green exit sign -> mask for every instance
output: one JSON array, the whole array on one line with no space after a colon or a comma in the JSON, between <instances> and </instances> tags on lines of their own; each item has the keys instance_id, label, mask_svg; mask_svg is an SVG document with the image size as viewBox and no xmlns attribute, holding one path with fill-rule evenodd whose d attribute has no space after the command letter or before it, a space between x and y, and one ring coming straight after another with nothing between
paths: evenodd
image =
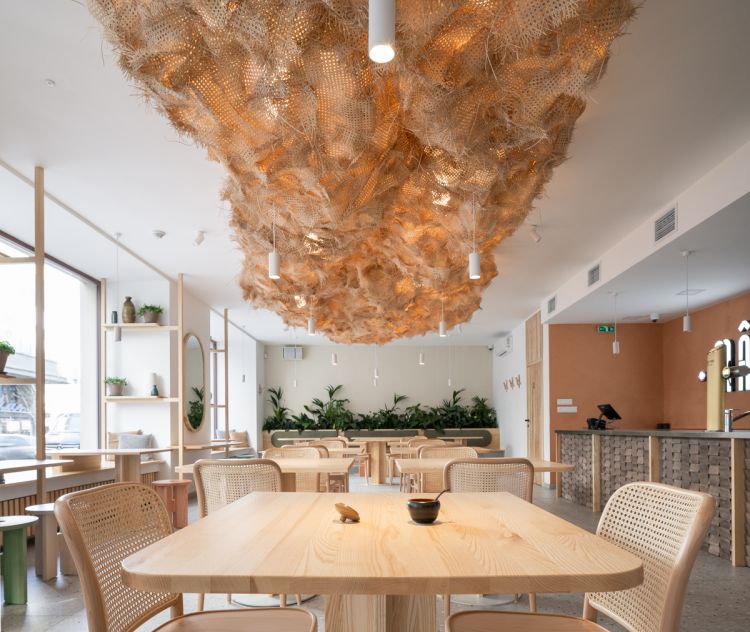
<instances>
[{"instance_id":1,"label":"green exit sign","mask_svg":"<svg viewBox=\"0 0 750 632\"><path fill-rule=\"evenodd\" d=\"M598 332L601 333L614 333L615 329L616 328L612 325L598 325Z\"/></svg>"}]
</instances>

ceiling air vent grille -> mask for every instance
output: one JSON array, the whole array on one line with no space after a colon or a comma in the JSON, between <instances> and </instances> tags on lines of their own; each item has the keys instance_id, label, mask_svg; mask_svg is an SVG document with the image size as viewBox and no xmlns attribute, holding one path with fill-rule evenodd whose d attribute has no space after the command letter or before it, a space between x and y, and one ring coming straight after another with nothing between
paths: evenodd
<instances>
[{"instance_id":1,"label":"ceiling air vent grille","mask_svg":"<svg viewBox=\"0 0 750 632\"><path fill-rule=\"evenodd\" d=\"M592 286L600 280L600 264L596 264L595 266L588 270L588 287Z\"/></svg>"},{"instance_id":2,"label":"ceiling air vent grille","mask_svg":"<svg viewBox=\"0 0 750 632\"><path fill-rule=\"evenodd\" d=\"M286 361L303 360L303 348L299 346L283 346L282 349L282 359Z\"/></svg>"},{"instance_id":3,"label":"ceiling air vent grille","mask_svg":"<svg viewBox=\"0 0 750 632\"><path fill-rule=\"evenodd\" d=\"M554 312L556 308L556 296L551 297L553 298L548 299L547 306L547 313L549 314Z\"/></svg>"},{"instance_id":4,"label":"ceiling air vent grille","mask_svg":"<svg viewBox=\"0 0 750 632\"><path fill-rule=\"evenodd\" d=\"M654 241L659 243L659 241L673 232L677 229L677 207L675 206L655 220L654 229Z\"/></svg>"}]
</instances>

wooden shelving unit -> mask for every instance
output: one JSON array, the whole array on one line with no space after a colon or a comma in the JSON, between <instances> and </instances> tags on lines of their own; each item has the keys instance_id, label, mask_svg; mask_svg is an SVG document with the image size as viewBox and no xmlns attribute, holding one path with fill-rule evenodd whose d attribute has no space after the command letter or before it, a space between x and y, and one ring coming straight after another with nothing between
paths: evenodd
<instances>
[{"instance_id":1,"label":"wooden shelving unit","mask_svg":"<svg viewBox=\"0 0 750 632\"><path fill-rule=\"evenodd\" d=\"M158 402L175 403L180 400L176 397L148 396L106 396L105 399L108 403L154 403Z\"/></svg>"},{"instance_id":2,"label":"wooden shelving unit","mask_svg":"<svg viewBox=\"0 0 750 632\"><path fill-rule=\"evenodd\" d=\"M123 331L150 332L178 331L178 326L174 325L162 325L155 323L124 323L122 324L106 324L102 325L103 329L107 331L112 331L119 328Z\"/></svg>"},{"instance_id":3,"label":"wooden shelving unit","mask_svg":"<svg viewBox=\"0 0 750 632\"><path fill-rule=\"evenodd\" d=\"M23 376L5 375L0 375L0 384L7 385L31 385L36 384L36 378L34 377Z\"/></svg>"}]
</instances>

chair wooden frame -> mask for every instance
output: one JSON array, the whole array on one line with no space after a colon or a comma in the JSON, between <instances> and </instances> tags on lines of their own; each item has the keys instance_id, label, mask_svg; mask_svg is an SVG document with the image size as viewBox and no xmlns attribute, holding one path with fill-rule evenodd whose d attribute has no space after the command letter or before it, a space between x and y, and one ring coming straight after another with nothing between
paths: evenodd
<instances>
[{"instance_id":1,"label":"chair wooden frame","mask_svg":"<svg viewBox=\"0 0 750 632\"><path fill-rule=\"evenodd\" d=\"M446 621L446 632L481 632L499 629L535 632L604 632L605 628L596 624L597 614L602 613L629 630L648 632L678 632L689 576L714 514L716 500L708 494L656 483L638 482L622 486L611 496L602 514L596 534L643 558L644 578L642 585L627 590L585 594L583 619L491 611L468 611L454 614Z\"/></svg>"}]
</instances>

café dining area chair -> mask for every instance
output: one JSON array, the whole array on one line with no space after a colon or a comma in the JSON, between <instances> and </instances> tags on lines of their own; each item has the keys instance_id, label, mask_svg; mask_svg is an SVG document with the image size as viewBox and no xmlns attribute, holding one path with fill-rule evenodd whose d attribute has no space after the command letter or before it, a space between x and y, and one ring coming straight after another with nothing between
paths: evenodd
<instances>
[{"instance_id":1,"label":"caf\u00e9 dining area chair","mask_svg":"<svg viewBox=\"0 0 750 632\"><path fill-rule=\"evenodd\" d=\"M473 447L423 444L418 447L417 452L417 458L421 459L434 458L449 458L453 459L466 458L475 458L479 455ZM440 492L443 488L443 475L440 473L427 473L421 475L421 479L419 489L415 490L421 492Z\"/></svg>"},{"instance_id":2,"label":"caf\u00e9 dining area chair","mask_svg":"<svg viewBox=\"0 0 750 632\"><path fill-rule=\"evenodd\" d=\"M66 494L55 502L55 514L68 545L79 575L86 611L89 632L131 632L165 609L170 608L173 619L155 629L159 632L317 632L317 621L311 613L297 608L237 609L201 612L184 615L182 594L150 593L129 587L123 582L121 568L123 559L172 533L173 528L165 506L153 488L134 483L115 483Z\"/></svg>"},{"instance_id":3,"label":"caf\u00e9 dining area chair","mask_svg":"<svg viewBox=\"0 0 750 632\"><path fill-rule=\"evenodd\" d=\"M523 458L461 458L448 462L443 473L443 488L455 493L468 492L508 492L530 503L533 499L533 489L534 469L531 462ZM450 616L450 605L451 595L443 595L445 617ZM536 612L536 594L529 593L529 612Z\"/></svg>"},{"instance_id":4,"label":"caf\u00e9 dining area chair","mask_svg":"<svg viewBox=\"0 0 750 632\"><path fill-rule=\"evenodd\" d=\"M454 614L446 621L446 632L602 632L606 629L596 623L598 612L606 615L631 632L678 632L688 579L715 510L715 500L711 495L655 483L638 482L621 486L607 502L597 529L597 535L642 558L644 578L641 585L627 590L585 594L583 618L552 614L538 614L492 611L466 611Z\"/></svg>"},{"instance_id":5,"label":"caf\u00e9 dining area chair","mask_svg":"<svg viewBox=\"0 0 750 632\"><path fill-rule=\"evenodd\" d=\"M317 459L321 458L321 452L318 448L309 446L301 447L291 445L280 448L270 448L264 452L264 459L287 458L304 458ZM300 473L295 475L296 484L295 489L300 492L304 491L311 492L316 492L320 490L321 475L316 473Z\"/></svg>"}]
</instances>

